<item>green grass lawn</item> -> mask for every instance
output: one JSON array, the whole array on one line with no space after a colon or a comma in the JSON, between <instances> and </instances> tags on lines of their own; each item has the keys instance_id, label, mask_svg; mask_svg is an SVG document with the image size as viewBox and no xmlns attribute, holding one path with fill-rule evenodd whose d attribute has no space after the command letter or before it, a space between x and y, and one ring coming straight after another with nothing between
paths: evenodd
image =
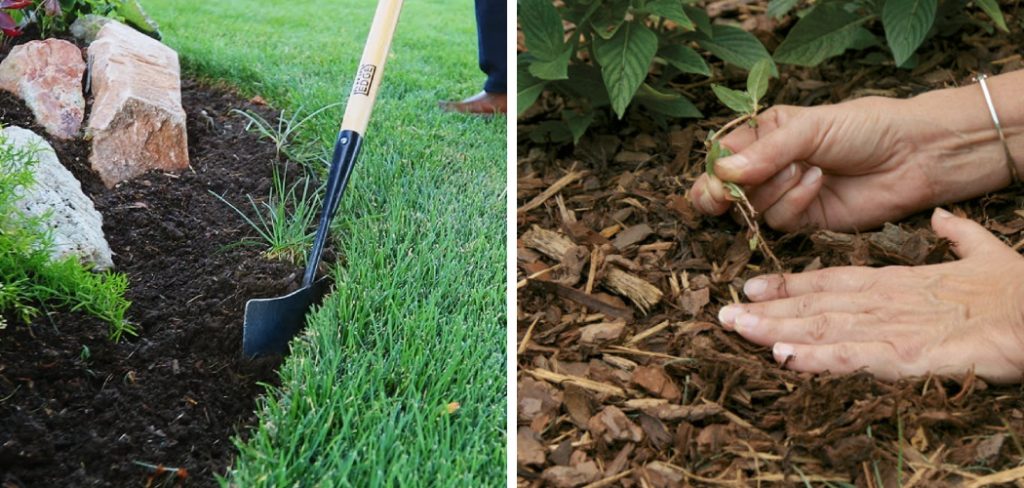
<instances>
[{"instance_id":1,"label":"green grass lawn","mask_svg":"<svg viewBox=\"0 0 1024 488\"><path fill-rule=\"evenodd\" d=\"M337 289L310 319L306 334L297 340L280 372L282 387L269 391L258 407L259 427L238 444L238 456L227 481L236 486L502 486L505 482L505 286L506 118L490 120L440 113L435 102L479 92L484 78L477 68L475 27L472 1L444 0L426 3L410 2L404 8L362 154L335 222L333 238L346 261L333 269ZM144 5L160 24L166 43L179 51L186 72L234 85L247 95L261 95L278 109L311 111L346 98L376 6L375 1L144 0ZM328 110L301 129L301 136L329 152L344 110L341 105ZM462 408L450 416L445 406L458 401Z\"/></svg>"}]
</instances>

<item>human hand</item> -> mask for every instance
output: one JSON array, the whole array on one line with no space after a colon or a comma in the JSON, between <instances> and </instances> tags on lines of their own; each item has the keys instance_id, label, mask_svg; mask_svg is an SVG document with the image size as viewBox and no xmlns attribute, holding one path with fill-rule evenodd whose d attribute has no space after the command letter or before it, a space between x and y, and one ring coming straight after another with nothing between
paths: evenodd
<instances>
[{"instance_id":1,"label":"human hand","mask_svg":"<svg viewBox=\"0 0 1024 488\"><path fill-rule=\"evenodd\" d=\"M841 267L796 274L762 276L746 281L743 291L755 303L725 306L718 315L723 326L760 345L773 345L774 359L797 371L847 373L863 368L882 379L933 374L962 375L973 368L978 376L995 383L1012 383L1024 380L1024 281L1024 258L978 224L936 208L931 221L936 233L951 240L960 261L917 267Z\"/></svg>"},{"instance_id":2,"label":"human hand","mask_svg":"<svg viewBox=\"0 0 1024 488\"><path fill-rule=\"evenodd\" d=\"M933 206L972 197L1009 183L1002 150L990 122L972 112L969 127L956 126L969 117L955 119L937 116L954 97L964 98L963 105L970 105L972 93L958 92L942 95L942 91L907 100L869 97L833 105L813 107L775 106L757 117L758 128L742 127L720 139L735 155L718 160L714 169L717 177L701 174L688 194L698 211L716 216L728 210L733 200L718 178L742 185L752 205L772 228L791 232L807 226L847 231L865 230Z\"/></svg>"}]
</instances>

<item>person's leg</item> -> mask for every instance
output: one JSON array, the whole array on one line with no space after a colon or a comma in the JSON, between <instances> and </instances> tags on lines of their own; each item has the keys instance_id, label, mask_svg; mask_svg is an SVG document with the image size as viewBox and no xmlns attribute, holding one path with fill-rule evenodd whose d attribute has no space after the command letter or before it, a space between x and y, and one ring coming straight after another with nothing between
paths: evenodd
<instances>
[{"instance_id":1,"label":"person's leg","mask_svg":"<svg viewBox=\"0 0 1024 488\"><path fill-rule=\"evenodd\" d=\"M483 89L489 93L507 93L507 63L506 40L507 5L505 1L499 0L475 0L477 24L480 68L488 77Z\"/></svg>"},{"instance_id":2,"label":"person's leg","mask_svg":"<svg viewBox=\"0 0 1024 488\"><path fill-rule=\"evenodd\" d=\"M441 102L441 106L444 110L457 112L483 114L505 113L507 109L507 66L506 43L507 4L502 0L475 0L478 40L479 67L487 76L483 91L467 99L457 102Z\"/></svg>"}]
</instances>

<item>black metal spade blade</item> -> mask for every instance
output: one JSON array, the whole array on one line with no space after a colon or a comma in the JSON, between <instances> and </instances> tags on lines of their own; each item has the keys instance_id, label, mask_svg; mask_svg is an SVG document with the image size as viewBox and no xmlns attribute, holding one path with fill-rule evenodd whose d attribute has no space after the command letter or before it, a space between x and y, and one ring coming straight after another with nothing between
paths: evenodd
<instances>
[{"instance_id":1,"label":"black metal spade blade","mask_svg":"<svg viewBox=\"0 0 1024 488\"><path fill-rule=\"evenodd\" d=\"M328 278L324 277L307 286L302 287L287 295L274 298L249 300L246 305L243 332L243 355L250 357L283 354L287 352L289 341L304 327L306 313L315 305L319 305L328 290L330 284Z\"/></svg>"}]
</instances>

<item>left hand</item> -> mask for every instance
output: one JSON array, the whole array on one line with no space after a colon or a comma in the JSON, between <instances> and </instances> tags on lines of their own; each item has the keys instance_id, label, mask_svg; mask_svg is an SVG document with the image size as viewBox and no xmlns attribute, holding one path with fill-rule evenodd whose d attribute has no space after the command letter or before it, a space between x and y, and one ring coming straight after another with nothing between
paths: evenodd
<instances>
[{"instance_id":1,"label":"left hand","mask_svg":"<svg viewBox=\"0 0 1024 488\"><path fill-rule=\"evenodd\" d=\"M977 223L937 208L931 219L935 233L952 241L958 261L918 267L839 267L798 274L765 275L747 281L743 291L755 303L725 306L718 314L723 326L760 345L772 345L775 359L796 371L846 373L863 369L885 380L930 374L962 376L973 367L976 375L994 383L1016 383L1024 380L1024 258Z\"/></svg>"}]
</instances>

